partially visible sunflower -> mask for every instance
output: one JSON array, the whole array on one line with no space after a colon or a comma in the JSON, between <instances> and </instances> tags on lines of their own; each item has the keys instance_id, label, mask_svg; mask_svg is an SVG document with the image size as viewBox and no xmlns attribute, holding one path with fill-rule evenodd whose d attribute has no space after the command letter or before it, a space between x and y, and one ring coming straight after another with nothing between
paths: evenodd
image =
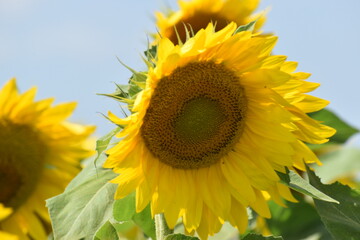
<instances>
[{"instance_id":1,"label":"partially visible sunflower","mask_svg":"<svg viewBox=\"0 0 360 240\"><path fill-rule=\"evenodd\" d=\"M252 21L257 20L255 27L256 31L264 24L265 20L264 14L252 14L259 5L260 0L195 0L187 1L179 0L178 4L181 9L175 12L171 11L165 14L160 12L156 12L156 23L159 33L156 37L160 38L162 37L169 38L174 44L178 44L178 36L184 43L186 39L186 29L191 30L195 33L201 29L206 27L212 21L216 26L216 30L219 30L225 27L229 22L234 22L238 25L246 25Z\"/></svg>"},{"instance_id":2,"label":"partially visible sunflower","mask_svg":"<svg viewBox=\"0 0 360 240\"><path fill-rule=\"evenodd\" d=\"M271 52L277 40L276 36L264 36L258 37L248 30L236 33L237 25L233 22L218 32L214 30L214 25L210 23L207 28L200 31L183 45L175 45L167 38L161 39L157 47L157 56L148 71L146 85L139 93L130 109L133 114L122 120L109 111L109 117L114 123L126 127L116 136L123 139L116 145L107 151L109 155L104 165L120 175L111 181L118 184L115 199L122 198L136 190L136 210L141 211L150 202L152 215L163 213L170 228L174 228L177 221L181 217L187 232L196 232L203 239L219 231L224 221L228 221L242 232L247 229L248 220L246 208L250 206L262 217L271 218L266 199L270 198L279 204L284 205L282 199L296 201L287 187L281 183L276 171L285 173L287 168L305 169L304 163L320 163L317 158L304 142L319 144L326 142L336 131L310 118L306 113L316 111L325 107L328 101L305 94L317 88L319 84L306 81L310 74L300 72L294 73L297 63L287 62L285 56L272 56Z\"/></svg>"},{"instance_id":3,"label":"partially visible sunflower","mask_svg":"<svg viewBox=\"0 0 360 240\"><path fill-rule=\"evenodd\" d=\"M18 236L19 239L31 239L40 240L47 239L47 229L50 221L45 204L46 199L61 193L69 182L80 170L80 160L94 154L85 146L88 138L95 128L91 126L84 126L65 121L74 110L76 103L65 103L52 107L53 98L35 101L36 88L33 88L22 94L18 92L15 79L11 79L0 91L0 203L13 210L12 214L0 221L0 229Z\"/></svg>"}]
</instances>

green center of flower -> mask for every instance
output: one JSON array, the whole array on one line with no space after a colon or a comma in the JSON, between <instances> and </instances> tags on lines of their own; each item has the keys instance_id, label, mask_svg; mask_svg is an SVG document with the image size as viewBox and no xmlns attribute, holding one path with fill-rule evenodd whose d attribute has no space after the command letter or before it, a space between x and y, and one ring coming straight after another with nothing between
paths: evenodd
<instances>
[{"instance_id":1,"label":"green center of flower","mask_svg":"<svg viewBox=\"0 0 360 240\"><path fill-rule=\"evenodd\" d=\"M36 187L42 172L46 150L45 146L39 138L39 134L34 131L30 126L14 124L7 120L0 120L0 202L6 206L15 209L22 205L29 197L32 194Z\"/></svg>"},{"instance_id":2,"label":"green center of flower","mask_svg":"<svg viewBox=\"0 0 360 240\"><path fill-rule=\"evenodd\" d=\"M225 117L221 108L218 102L206 97L200 97L198 98L192 99L188 102L184 103L183 110L179 114L178 118L175 122L175 133L181 138L185 141L194 143L202 141L211 138L216 132L219 125L223 122ZM209 116L213 116L210 119Z\"/></svg>"},{"instance_id":3,"label":"green center of flower","mask_svg":"<svg viewBox=\"0 0 360 240\"><path fill-rule=\"evenodd\" d=\"M205 12L197 12L193 14L193 15L183 19L176 24L171 30L171 34L169 38L174 44L178 44L178 35L183 43L184 43L186 39L186 27L188 31L196 33L197 32L201 29L206 28L209 23L212 22L214 23L216 31L220 30L225 27L229 24L229 20L217 14Z\"/></svg>"},{"instance_id":4,"label":"green center of flower","mask_svg":"<svg viewBox=\"0 0 360 240\"><path fill-rule=\"evenodd\" d=\"M242 133L246 108L246 99L238 77L233 72L222 65L211 62L195 62L178 68L169 76L160 79L154 91L141 128L141 134L147 147L153 155L166 164L176 168L189 169L207 167L219 161L224 155L228 153L239 139Z\"/></svg>"}]
</instances>

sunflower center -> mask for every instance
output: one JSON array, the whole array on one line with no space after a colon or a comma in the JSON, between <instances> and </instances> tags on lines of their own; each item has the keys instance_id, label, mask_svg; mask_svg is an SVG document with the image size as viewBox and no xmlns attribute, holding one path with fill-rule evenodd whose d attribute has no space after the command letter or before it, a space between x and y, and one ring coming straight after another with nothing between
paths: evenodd
<instances>
[{"instance_id":1,"label":"sunflower center","mask_svg":"<svg viewBox=\"0 0 360 240\"><path fill-rule=\"evenodd\" d=\"M196 143L204 140L209 138L214 135L217 130L216 127L219 126L224 119L224 115L222 111L221 107L218 102L208 98L200 96L200 97L193 99L186 103L184 103L183 110L179 114L178 118L175 122L175 133L181 138L185 141ZM208 116L212 116L211 120Z\"/></svg>"},{"instance_id":2,"label":"sunflower center","mask_svg":"<svg viewBox=\"0 0 360 240\"><path fill-rule=\"evenodd\" d=\"M34 191L42 172L46 150L45 145L39 138L38 134L30 127L25 125L20 125L14 124L7 120L0 120L0 202L7 206L15 209L22 205Z\"/></svg>"},{"instance_id":3,"label":"sunflower center","mask_svg":"<svg viewBox=\"0 0 360 240\"><path fill-rule=\"evenodd\" d=\"M197 12L193 14L194 15L183 19L176 24L172 29L171 36L170 34L169 38L174 44L178 44L178 38L176 32L177 32L182 42L185 42L186 38L186 32L185 25L188 30L192 29L194 33L198 32L200 29L205 28L210 22L214 23L216 28L215 29L216 31L220 30L226 26L229 22L228 20L221 16L217 14L202 12Z\"/></svg>"},{"instance_id":4,"label":"sunflower center","mask_svg":"<svg viewBox=\"0 0 360 240\"><path fill-rule=\"evenodd\" d=\"M141 128L141 134L148 149L161 161L175 168L189 169L207 167L219 161L224 155L228 153L239 139L242 133L246 108L246 99L238 77L233 72L222 65L211 62L196 62L178 68L170 75L159 80L152 97Z\"/></svg>"}]
</instances>

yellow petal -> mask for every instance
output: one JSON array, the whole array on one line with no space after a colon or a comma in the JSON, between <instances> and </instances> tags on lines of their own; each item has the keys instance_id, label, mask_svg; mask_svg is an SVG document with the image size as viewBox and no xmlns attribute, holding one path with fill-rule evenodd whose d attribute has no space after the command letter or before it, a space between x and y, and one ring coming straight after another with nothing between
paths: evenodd
<instances>
[{"instance_id":1,"label":"yellow petal","mask_svg":"<svg viewBox=\"0 0 360 240\"><path fill-rule=\"evenodd\" d=\"M272 217L268 206L266 201L265 201L264 197L260 191L256 191L256 197L257 197L255 202L249 205L253 208L257 213L263 217L268 218Z\"/></svg>"},{"instance_id":2,"label":"yellow petal","mask_svg":"<svg viewBox=\"0 0 360 240\"><path fill-rule=\"evenodd\" d=\"M238 229L240 233L244 233L246 230L248 226L248 217L246 209L244 206L234 199L232 199L231 206L231 214L229 220L232 225Z\"/></svg>"},{"instance_id":3,"label":"yellow petal","mask_svg":"<svg viewBox=\"0 0 360 240\"><path fill-rule=\"evenodd\" d=\"M72 113L76 107L77 103L75 102L71 102L73 103L68 103L60 104L52 108L46 110L41 116L44 120L41 125L42 126L44 126L60 122L68 118Z\"/></svg>"}]
</instances>

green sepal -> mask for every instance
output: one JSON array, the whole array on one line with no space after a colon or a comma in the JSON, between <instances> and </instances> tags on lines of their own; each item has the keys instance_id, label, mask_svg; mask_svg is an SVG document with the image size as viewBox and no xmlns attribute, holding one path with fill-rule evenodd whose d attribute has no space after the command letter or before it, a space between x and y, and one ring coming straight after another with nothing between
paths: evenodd
<instances>
[{"instance_id":1,"label":"green sepal","mask_svg":"<svg viewBox=\"0 0 360 240\"><path fill-rule=\"evenodd\" d=\"M290 188L300 193L310 196L310 197L324 201L330 202L339 203L338 201L330 197L317 189L308 182L293 171L287 169L287 173L286 174L279 172L277 172L277 173L281 180L281 182Z\"/></svg>"},{"instance_id":2,"label":"green sepal","mask_svg":"<svg viewBox=\"0 0 360 240\"><path fill-rule=\"evenodd\" d=\"M108 96L112 97L117 100L122 99L128 99L130 98L129 89L129 85L119 84L115 83L116 87L116 89L114 93L112 94L108 94ZM107 96L106 93L105 96Z\"/></svg>"},{"instance_id":3,"label":"green sepal","mask_svg":"<svg viewBox=\"0 0 360 240\"><path fill-rule=\"evenodd\" d=\"M104 96L109 97L121 102L126 103L133 102L137 94L144 89L146 85L147 73L145 72L139 72L131 68L125 64L118 58L118 61L133 74L130 77L127 85L118 84L114 83L116 84L116 89L114 93L108 94L97 94Z\"/></svg>"},{"instance_id":4,"label":"green sepal","mask_svg":"<svg viewBox=\"0 0 360 240\"><path fill-rule=\"evenodd\" d=\"M244 238L241 239L244 240L282 240L284 239L280 236L271 236L265 237L261 235L252 233L247 234Z\"/></svg>"},{"instance_id":5,"label":"green sepal","mask_svg":"<svg viewBox=\"0 0 360 240\"><path fill-rule=\"evenodd\" d=\"M338 199L341 204L337 204L321 201L314 199L316 208L323 222L328 230L335 239L342 240L344 239L349 240L355 240L359 239L360 233L360 192L338 182L328 185L322 184L319 178L315 175L316 174L307 167L307 172L311 183L320 190L328 195Z\"/></svg>"},{"instance_id":6,"label":"green sepal","mask_svg":"<svg viewBox=\"0 0 360 240\"><path fill-rule=\"evenodd\" d=\"M151 61L151 60L156 58L157 49L157 45L152 45L152 46L145 51L144 50L144 55L146 56L149 61Z\"/></svg>"},{"instance_id":7,"label":"green sepal","mask_svg":"<svg viewBox=\"0 0 360 240\"><path fill-rule=\"evenodd\" d=\"M188 28L186 23L185 25L184 21L183 24L185 31L186 38L184 39L186 39L185 42L187 42L193 35L194 37L194 32L190 24L188 23L189 28L190 26L190 31ZM192 36L191 34L192 32Z\"/></svg>"},{"instance_id":8,"label":"green sepal","mask_svg":"<svg viewBox=\"0 0 360 240\"><path fill-rule=\"evenodd\" d=\"M176 26L174 26L174 31L178 42L177 43L180 47L183 46L184 43L183 43L179 33Z\"/></svg>"},{"instance_id":9,"label":"green sepal","mask_svg":"<svg viewBox=\"0 0 360 240\"><path fill-rule=\"evenodd\" d=\"M126 99L127 99L129 98L124 98L119 96L119 95L116 94L118 93L106 94L102 94L98 93L97 95L108 97L120 102L127 103Z\"/></svg>"},{"instance_id":10,"label":"green sepal","mask_svg":"<svg viewBox=\"0 0 360 240\"><path fill-rule=\"evenodd\" d=\"M145 73L139 73L139 76L138 74L136 79L135 75L130 76L129 84L126 85L116 84L116 89L114 93L108 94L96 94L99 95L109 97L117 101L122 102L128 104L129 102L133 102L134 99L139 92L145 88L144 76L145 77L147 76L143 74ZM140 75L140 82L138 79Z\"/></svg>"},{"instance_id":11,"label":"green sepal","mask_svg":"<svg viewBox=\"0 0 360 240\"><path fill-rule=\"evenodd\" d=\"M156 60L157 52L157 45L152 45L152 46L145 51L144 50L144 54L146 57L148 62L152 63L155 58Z\"/></svg>"},{"instance_id":12,"label":"green sepal","mask_svg":"<svg viewBox=\"0 0 360 240\"><path fill-rule=\"evenodd\" d=\"M121 59L117 57L117 59L121 65L122 65L126 68L131 72L132 72L135 77L133 78L139 81L141 81L142 77L141 75L142 75L141 73L135 70L128 66L120 60Z\"/></svg>"},{"instance_id":13,"label":"green sepal","mask_svg":"<svg viewBox=\"0 0 360 240\"><path fill-rule=\"evenodd\" d=\"M171 235L167 235L164 240L199 240L199 238L185 235L183 234L169 234Z\"/></svg>"},{"instance_id":14,"label":"green sepal","mask_svg":"<svg viewBox=\"0 0 360 240\"><path fill-rule=\"evenodd\" d=\"M145 87L145 82L140 82L134 79L135 80L130 80L129 87L129 95L132 100L140 91L142 91Z\"/></svg>"},{"instance_id":15,"label":"green sepal","mask_svg":"<svg viewBox=\"0 0 360 240\"><path fill-rule=\"evenodd\" d=\"M234 35L241 32L246 31L251 31L251 33L254 29L255 25L257 21L255 21L257 20L253 21L245 25L242 25L240 26L235 30Z\"/></svg>"},{"instance_id":16,"label":"green sepal","mask_svg":"<svg viewBox=\"0 0 360 240\"><path fill-rule=\"evenodd\" d=\"M136 84L138 84L145 83L147 78L147 74L144 72L139 72L135 70L128 66L124 63L118 58L117 58L120 63L121 64L126 68L133 74L129 80L129 83L134 82Z\"/></svg>"}]
</instances>

